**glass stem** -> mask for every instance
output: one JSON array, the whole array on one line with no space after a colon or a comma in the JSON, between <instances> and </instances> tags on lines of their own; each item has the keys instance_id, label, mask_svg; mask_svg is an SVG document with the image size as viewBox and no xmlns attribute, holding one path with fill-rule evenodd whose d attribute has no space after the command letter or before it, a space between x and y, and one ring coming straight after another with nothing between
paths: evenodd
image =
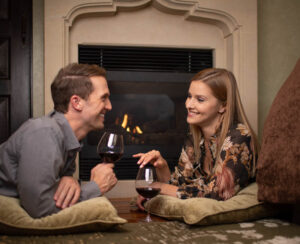
<instances>
[{"instance_id":1,"label":"glass stem","mask_svg":"<svg viewBox=\"0 0 300 244\"><path fill-rule=\"evenodd\" d=\"M147 199L148 205L149 205L147 209L147 215L145 221L147 222L151 222L152 220L150 216L150 204L149 200L151 199Z\"/></svg>"}]
</instances>

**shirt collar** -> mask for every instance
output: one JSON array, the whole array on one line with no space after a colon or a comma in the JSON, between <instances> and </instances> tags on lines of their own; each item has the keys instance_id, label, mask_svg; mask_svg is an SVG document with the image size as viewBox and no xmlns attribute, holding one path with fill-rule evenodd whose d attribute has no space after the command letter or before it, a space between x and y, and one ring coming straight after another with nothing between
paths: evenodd
<instances>
[{"instance_id":1,"label":"shirt collar","mask_svg":"<svg viewBox=\"0 0 300 244\"><path fill-rule=\"evenodd\" d=\"M54 118L57 122L59 126L60 126L65 138L65 145L67 150L75 150L79 151L81 149L82 145L82 143L80 143L76 137L74 132L71 127L68 121L65 117L63 113L58 112L54 110L47 115L50 117Z\"/></svg>"},{"instance_id":2,"label":"shirt collar","mask_svg":"<svg viewBox=\"0 0 300 244\"><path fill-rule=\"evenodd\" d=\"M217 138L220 133L218 129L217 131L214 135L210 136L210 138L208 140L210 145L216 143ZM205 140L203 135L202 133L202 137L199 144L200 146L203 145Z\"/></svg>"}]
</instances>

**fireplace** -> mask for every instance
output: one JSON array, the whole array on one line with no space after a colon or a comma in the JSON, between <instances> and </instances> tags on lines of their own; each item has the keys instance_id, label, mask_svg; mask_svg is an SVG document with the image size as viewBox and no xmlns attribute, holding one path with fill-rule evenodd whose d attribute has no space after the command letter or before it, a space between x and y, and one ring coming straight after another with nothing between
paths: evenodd
<instances>
[{"instance_id":1,"label":"fireplace","mask_svg":"<svg viewBox=\"0 0 300 244\"><path fill-rule=\"evenodd\" d=\"M107 76L108 84L111 94L112 110L105 115L105 129L101 131L95 131L88 134L84 141L84 146L79 156L79 175L81 180L89 180L91 168L101 161L96 151L96 147L104 131L113 131L123 134L125 147L124 154L121 160L116 163L115 170L118 179L135 179L138 168L137 160L131 156L136 153L152 150L159 150L168 163L171 169L176 165L187 130L185 102L190 78L199 70L212 66L212 50L208 50L157 48L91 46L79 46L79 63L95 63L107 69Z\"/></svg>"},{"instance_id":2,"label":"fireplace","mask_svg":"<svg viewBox=\"0 0 300 244\"><path fill-rule=\"evenodd\" d=\"M44 79L45 95L44 104L45 114L53 109L50 87L54 77L60 68L72 62L77 62L81 60L78 45L97 45L161 47L207 48L213 50L213 66L231 70L236 76L242 100L251 124L257 130L257 47L257 0L246 1L241 4L237 5L235 0L221 1L217 0L203 1L165 0L142 1L138 0L124 1L111 1L71 0L65 1L53 0L47 1L41 10L44 14L44 72L38 72ZM94 143L89 136L85 142L83 152L90 151L86 157L84 152L80 154L80 163L77 159L75 177L83 177L85 171L89 175L89 169L82 170L86 163L91 164L100 161L95 152L95 146L87 144L87 140ZM120 180L113 190L107 194L111 197L124 197L135 196L134 181L130 180ZM81 62L89 62L101 65L102 61L98 54L91 52L95 61L85 60ZM110 76L118 70L112 65L102 65L107 69ZM154 72L145 69L146 77ZM181 73L196 72L196 70L178 72ZM130 69L132 75L137 71ZM180 66L173 70L182 70ZM110 87L113 82L109 79ZM131 168L126 166L125 171ZM181 82L189 80L184 78ZM117 167L123 164L119 162ZM123 67L119 66L121 72ZM113 105L113 110L117 108Z\"/></svg>"}]
</instances>

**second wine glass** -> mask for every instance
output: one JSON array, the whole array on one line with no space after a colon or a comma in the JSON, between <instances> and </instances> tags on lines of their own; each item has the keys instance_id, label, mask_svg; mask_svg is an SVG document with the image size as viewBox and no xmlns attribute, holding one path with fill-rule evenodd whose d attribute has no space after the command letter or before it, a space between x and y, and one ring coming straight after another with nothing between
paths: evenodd
<instances>
[{"instance_id":1,"label":"second wine glass","mask_svg":"<svg viewBox=\"0 0 300 244\"><path fill-rule=\"evenodd\" d=\"M115 133L107 132L105 132L102 136L98 144L97 148L97 152L100 156L103 162L108 163L114 163L121 159L122 156L124 152L124 148L123 135Z\"/></svg>"},{"instance_id":2,"label":"second wine glass","mask_svg":"<svg viewBox=\"0 0 300 244\"><path fill-rule=\"evenodd\" d=\"M149 200L159 194L161 190L160 185L160 183L157 177L156 171L153 165L147 165L142 168L139 169L136 179L135 183L136 191L148 201ZM152 220L150 216L150 212L149 211L150 207L149 205L147 209L148 209L146 218L143 222L151 222Z\"/></svg>"}]
</instances>

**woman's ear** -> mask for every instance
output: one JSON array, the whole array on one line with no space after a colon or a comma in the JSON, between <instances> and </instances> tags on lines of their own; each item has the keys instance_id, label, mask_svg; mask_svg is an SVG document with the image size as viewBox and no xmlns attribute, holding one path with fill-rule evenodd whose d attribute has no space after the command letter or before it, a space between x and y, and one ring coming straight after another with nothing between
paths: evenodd
<instances>
[{"instance_id":1,"label":"woman's ear","mask_svg":"<svg viewBox=\"0 0 300 244\"><path fill-rule=\"evenodd\" d=\"M218 113L223 114L226 110L226 103L225 103L221 105L219 110Z\"/></svg>"},{"instance_id":2,"label":"woman's ear","mask_svg":"<svg viewBox=\"0 0 300 244\"><path fill-rule=\"evenodd\" d=\"M81 111L83 107L83 102L81 98L82 97L80 97L77 95L72 95L70 99L70 104L72 108L78 111Z\"/></svg>"}]
</instances>

